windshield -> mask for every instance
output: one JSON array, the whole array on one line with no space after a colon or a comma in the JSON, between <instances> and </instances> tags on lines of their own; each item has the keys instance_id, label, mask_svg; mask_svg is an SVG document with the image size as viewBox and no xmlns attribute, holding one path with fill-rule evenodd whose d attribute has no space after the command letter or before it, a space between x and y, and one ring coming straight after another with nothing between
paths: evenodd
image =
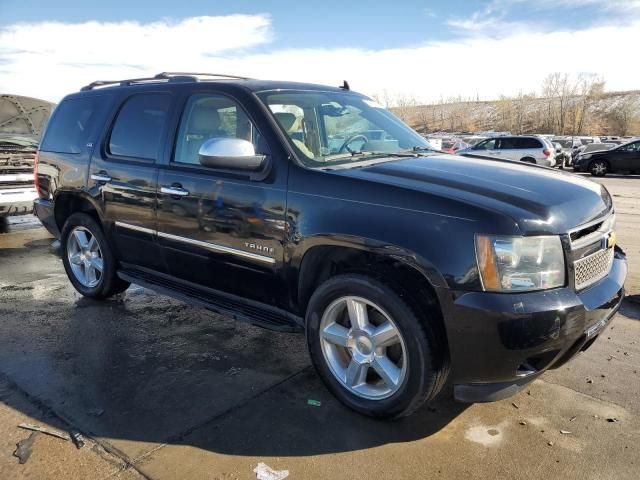
<instances>
[{"instance_id":1,"label":"windshield","mask_svg":"<svg viewBox=\"0 0 640 480\"><path fill-rule=\"evenodd\" d=\"M271 111L300 159L305 165L313 167L323 167L333 164L355 162L360 162L375 156L382 156L423 149L428 150L433 148L427 141L389 112L372 100L357 94L346 92L300 91L270 91L257 94Z\"/></svg>"}]
</instances>

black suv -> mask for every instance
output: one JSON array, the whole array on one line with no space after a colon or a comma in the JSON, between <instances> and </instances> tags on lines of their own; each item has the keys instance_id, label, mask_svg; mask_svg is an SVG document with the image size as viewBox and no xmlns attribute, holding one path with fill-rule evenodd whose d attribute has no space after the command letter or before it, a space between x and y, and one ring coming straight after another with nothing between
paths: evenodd
<instances>
[{"instance_id":1,"label":"black suv","mask_svg":"<svg viewBox=\"0 0 640 480\"><path fill-rule=\"evenodd\" d=\"M425 140L368 97L349 91L347 83L341 88L210 75L163 73L151 78L94 83L65 98L53 113L38 154L36 215L61 240L64 266L73 286L84 296L101 299L124 291L132 282L264 327L287 331L305 331L312 362L329 389L349 407L372 416L396 417L409 414L450 381L459 401L491 401L509 396L550 367L554 369L591 344L621 305L627 268L625 256L615 244L613 204L605 188L587 180L545 168L498 160L479 161L433 151Z\"/></svg>"}]
</instances>

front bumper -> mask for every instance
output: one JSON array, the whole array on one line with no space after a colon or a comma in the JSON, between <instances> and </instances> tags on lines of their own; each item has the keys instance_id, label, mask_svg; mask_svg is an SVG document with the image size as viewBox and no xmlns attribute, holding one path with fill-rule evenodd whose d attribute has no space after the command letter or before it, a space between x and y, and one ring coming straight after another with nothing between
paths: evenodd
<instances>
[{"instance_id":1,"label":"front bumper","mask_svg":"<svg viewBox=\"0 0 640 480\"><path fill-rule=\"evenodd\" d=\"M573 164L573 167L574 171L583 172L587 171L588 169L588 163L584 161L576 159Z\"/></svg>"},{"instance_id":2,"label":"front bumper","mask_svg":"<svg viewBox=\"0 0 640 480\"><path fill-rule=\"evenodd\" d=\"M454 394L457 400L471 402L494 401L513 395L547 369L559 367L580 351L588 348L617 312L624 296L624 283L627 273L627 262L623 252L617 248L609 275L583 291L577 292L571 288L563 288L547 291L513 294L485 292L453 292L453 299L445 309L445 322L449 343Z\"/></svg>"},{"instance_id":3,"label":"front bumper","mask_svg":"<svg viewBox=\"0 0 640 480\"><path fill-rule=\"evenodd\" d=\"M13 189L0 189L0 217L29 214L33 212L33 200L39 196L35 188L15 188Z\"/></svg>"}]
</instances>

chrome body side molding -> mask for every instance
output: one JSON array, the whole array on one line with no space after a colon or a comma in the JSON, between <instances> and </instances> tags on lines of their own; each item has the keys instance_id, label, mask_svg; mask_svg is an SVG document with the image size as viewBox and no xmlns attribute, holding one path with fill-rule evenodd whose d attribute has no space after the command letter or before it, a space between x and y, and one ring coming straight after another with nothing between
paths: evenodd
<instances>
[{"instance_id":1,"label":"chrome body side molding","mask_svg":"<svg viewBox=\"0 0 640 480\"><path fill-rule=\"evenodd\" d=\"M116 226L157 236L171 240L198 246L213 251L221 253L225 253L269 264L274 264L277 262L274 258L245 251L230 247L208 242L192 239L142 227L118 221L114 222Z\"/></svg>"}]
</instances>

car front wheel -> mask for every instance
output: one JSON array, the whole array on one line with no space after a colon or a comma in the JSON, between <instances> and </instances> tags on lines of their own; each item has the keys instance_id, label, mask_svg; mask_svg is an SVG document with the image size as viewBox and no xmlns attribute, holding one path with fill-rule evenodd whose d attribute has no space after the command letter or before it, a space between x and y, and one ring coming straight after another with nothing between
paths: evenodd
<instances>
[{"instance_id":1,"label":"car front wheel","mask_svg":"<svg viewBox=\"0 0 640 480\"><path fill-rule=\"evenodd\" d=\"M593 161L590 165L590 171L593 176L605 176L607 172L607 164L605 161L599 160L595 160L597 161Z\"/></svg>"},{"instance_id":2,"label":"car front wheel","mask_svg":"<svg viewBox=\"0 0 640 480\"><path fill-rule=\"evenodd\" d=\"M359 275L339 275L321 285L311 298L307 312L307 342L313 364L321 378L336 397L350 408L369 416L395 418L406 416L437 394L446 379L446 367L438 340L427 319L420 319L411 307L390 287L371 278Z\"/></svg>"},{"instance_id":3,"label":"car front wheel","mask_svg":"<svg viewBox=\"0 0 640 480\"><path fill-rule=\"evenodd\" d=\"M126 290L130 284L117 276L117 263L109 244L100 226L93 217L85 213L75 213L69 217L64 226L61 234L62 256L64 267L70 281L76 290L84 296L99 299L106 298Z\"/></svg>"}]
</instances>

